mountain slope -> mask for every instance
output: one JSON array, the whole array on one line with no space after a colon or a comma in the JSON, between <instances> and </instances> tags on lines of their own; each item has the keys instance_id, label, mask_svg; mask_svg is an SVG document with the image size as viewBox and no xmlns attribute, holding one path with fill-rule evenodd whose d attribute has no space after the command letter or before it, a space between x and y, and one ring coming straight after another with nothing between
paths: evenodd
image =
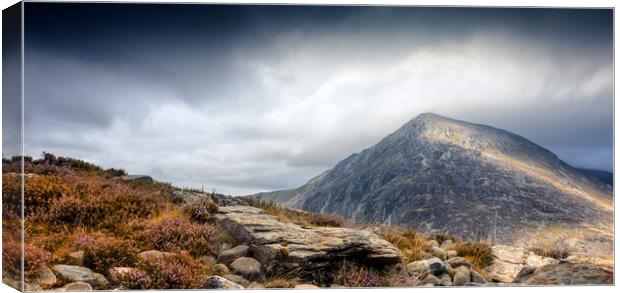
<instances>
[{"instance_id":1,"label":"mountain slope","mask_svg":"<svg viewBox=\"0 0 620 293\"><path fill-rule=\"evenodd\" d=\"M605 171L600 170L588 169L579 168L576 170L583 174L590 177L601 181L602 182L611 186L613 186L613 173Z\"/></svg>"},{"instance_id":2,"label":"mountain slope","mask_svg":"<svg viewBox=\"0 0 620 293\"><path fill-rule=\"evenodd\" d=\"M607 235L612 231L613 208L611 187L582 174L561 160L554 154L522 137L500 129L451 119L433 114L421 114L374 146L348 157L329 170L296 189L256 195L262 199L275 201L290 207L316 212L340 214L357 222L373 222L404 225L428 232L454 233L466 239L495 239L499 243L526 241L528 233L558 226L589 231L598 231Z\"/></svg>"}]
</instances>

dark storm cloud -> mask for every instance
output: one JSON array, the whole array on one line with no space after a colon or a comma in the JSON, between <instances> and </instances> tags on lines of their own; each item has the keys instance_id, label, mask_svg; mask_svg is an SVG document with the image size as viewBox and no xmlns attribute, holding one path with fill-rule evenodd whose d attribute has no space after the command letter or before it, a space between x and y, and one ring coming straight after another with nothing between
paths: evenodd
<instances>
[{"instance_id":1,"label":"dark storm cloud","mask_svg":"<svg viewBox=\"0 0 620 293\"><path fill-rule=\"evenodd\" d=\"M296 186L347 156L373 144L421 112L432 111L452 117L497 126L522 135L546 147L574 165L610 170L612 165L612 10L425 8L362 7L91 4L26 3L26 93L27 151L33 155L44 150L89 159L105 166L124 167L135 173L150 173L179 185L212 186L227 192L240 193Z\"/></svg>"}]
</instances>

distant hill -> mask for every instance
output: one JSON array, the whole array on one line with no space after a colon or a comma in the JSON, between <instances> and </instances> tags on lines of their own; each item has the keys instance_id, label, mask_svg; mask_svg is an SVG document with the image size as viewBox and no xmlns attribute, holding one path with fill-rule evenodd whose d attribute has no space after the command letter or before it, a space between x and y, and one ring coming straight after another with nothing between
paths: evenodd
<instances>
[{"instance_id":1,"label":"distant hill","mask_svg":"<svg viewBox=\"0 0 620 293\"><path fill-rule=\"evenodd\" d=\"M327 214L338 214L357 222L374 222L409 226L425 232L454 233L466 239L486 239L509 243L529 241L538 233L559 227L567 227L556 231L564 233L582 227L605 232L606 238L613 229L612 187L592 178L592 172L584 174L561 160L553 153L518 135L493 127L465 122L427 113L413 119L375 145L346 158L327 171L295 189L257 194L263 200L274 201L289 207Z\"/></svg>"},{"instance_id":2,"label":"distant hill","mask_svg":"<svg viewBox=\"0 0 620 293\"><path fill-rule=\"evenodd\" d=\"M589 169L577 168L576 170L585 175L599 180L608 185L613 186L613 173L605 171L599 170Z\"/></svg>"}]
</instances>

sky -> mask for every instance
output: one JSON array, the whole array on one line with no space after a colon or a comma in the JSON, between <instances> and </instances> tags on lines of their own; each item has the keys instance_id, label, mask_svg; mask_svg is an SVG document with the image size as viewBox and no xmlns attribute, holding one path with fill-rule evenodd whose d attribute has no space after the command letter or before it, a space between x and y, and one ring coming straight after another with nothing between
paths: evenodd
<instances>
[{"instance_id":1,"label":"sky","mask_svg":"<svg viewBox=\"0 0 620 293\"><path fill-rule=\"evenodd\" d=\"M571 165L611 171L613 166L613 45L612 10L441 8L400 7L167 5L26 3L25 18L25 153L38 157L43 151L80 158L107 167L120 167L132 174L149 174L159 181L231 194L243 194L297 187L336 164L339 160L373 145L420 113L430 112L461 120L489 125L517 133L554 152Z\"/></svg>"}]
</instances>

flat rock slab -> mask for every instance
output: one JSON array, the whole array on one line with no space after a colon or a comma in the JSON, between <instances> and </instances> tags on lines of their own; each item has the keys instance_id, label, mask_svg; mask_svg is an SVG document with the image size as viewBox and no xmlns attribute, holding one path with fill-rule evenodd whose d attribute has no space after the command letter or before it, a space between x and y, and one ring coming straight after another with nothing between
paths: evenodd
<instances>
[{"instance_id":1,"label":"flat rock slab","mask_svg":"<svg viewBox=\"0 0 620 293\"><path fill-rule=\"evenodd\" d=\"M91 270L85 267L76 266L68 265L53 265L52 270L62 279L73 282L83 282L87 283L91 285L97 285L98 282L96 277Z\"/></svg>"},{"instance_id":2,"label":"flat rock slab","mask_svg":"<svg viewBox=\"0 0 620 293\"><path fill-rule=\"evenodd\" d=\"M556 259L542 257L524 248L501 245L492 246L493 262L487 267L485 269L493 281L505 283L511 283L515 278L524 266L530 266L537 267L545 265L558 263Z\"/></svg>"},{"instance_id":3,"label":"flat rock slab","mask_svg":"<svg viewBox=\"0 0 620 293\"><path fill-rule=\"evenodd\" d=\"M266 214L264 210L248 206L226 206L219 209L219 213L216 217L225 231L237 241L248 244L252 251L252 256L260 262L269 270L277 267L290 268L302 266L306 268L314 268L328 266L334 261L349 257L353 257L369 264L378 265L387 265L399 263L402 258L400 251L390 243L368 230L357 230L346 228L320 227L302 227L298 225L281 221L277 217Z\"/></svg>"},{"instance_id":4,"label":"flat rock slab","mask_svg":"<svg viewBox=\"0 0 620 293\"><path fill-rule=\"evenodd\" d=\"M590 285L613 284L614 273L613 269L599 265L589 264L567 263L560 263L547 265L537 268L534 273L523 283L527 285Z\"/></svg>"}]
</instances>

